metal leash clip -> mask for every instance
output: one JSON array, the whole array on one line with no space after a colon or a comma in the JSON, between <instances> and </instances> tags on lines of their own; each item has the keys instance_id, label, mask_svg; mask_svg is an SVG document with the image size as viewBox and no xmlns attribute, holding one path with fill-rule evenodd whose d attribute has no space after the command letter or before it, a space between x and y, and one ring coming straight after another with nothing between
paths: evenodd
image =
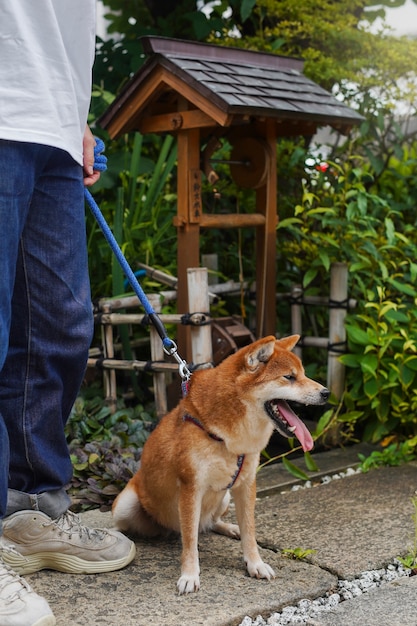
<instances>
[{"instance_id":1,"label":"metal leash clip","mask_svg":"<svg viewBox=\"0 0 417 626\"><path fill-rule=\"evenodd\" d=\"M170 345L169 349L163 342L163 348L166 354L173 357L177 361L180 375L183 381L188 382L191 377L191 373L189 369L185 360L178 354L177 347L176 343L170 338Z\"/></svg>"}]
</instances>

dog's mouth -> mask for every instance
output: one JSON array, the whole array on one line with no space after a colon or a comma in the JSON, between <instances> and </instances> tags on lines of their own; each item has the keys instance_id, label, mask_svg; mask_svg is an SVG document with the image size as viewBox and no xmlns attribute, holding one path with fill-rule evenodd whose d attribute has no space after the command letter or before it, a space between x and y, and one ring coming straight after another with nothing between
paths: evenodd
<instances>
[{"instance_id":1,"label":"dog's mouth","mask_svg":"<svg viewBox=\"0 0 417 626\"><path fill-rule=\"evenodd\" d=\"M273 422L276 430L282 435L288 438L292 437L296 437L299 441L304 451L310 451L314 446L314 442L312 437L306 426L290 407L284 400L273 399L269 401L265 402L265 410Z\"/></svg>"}]
</instances>

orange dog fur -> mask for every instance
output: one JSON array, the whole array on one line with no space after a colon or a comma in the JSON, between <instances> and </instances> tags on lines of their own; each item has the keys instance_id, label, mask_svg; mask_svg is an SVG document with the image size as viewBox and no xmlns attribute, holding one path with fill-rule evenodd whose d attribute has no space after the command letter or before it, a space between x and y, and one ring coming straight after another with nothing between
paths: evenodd
<instances>
[{"instance_id":1,"label":"orange dog fur","mask_svg":"<svg viewBox=\"0 0 417 626\"><path fill-rule=\"evenodd\" d=\"M182 568L177 587L180 594L194 592L200 588L198 546L198 533L209 530L235 538L241 538L244 559L250 576L271 580L274 576L274 570L261 559L256 541L254 515L256 492L256 474L260 453L267 445L274 428L287 437L297 436L305 451L313 448L313 440L306 427L289 407L285 400L317 405L325 403L330 392L320 384L306 377L300 359L291 352L300 336L294 335L278 340L271 336L261 339L231 355L215 368L198 370L192 375L188 393L172 411L163 417L144 445L140 467L113 504L113 516L117 529L151 537L171 529L182 534ZM225 522L220 518L227 512L231 491L234 499L238 525Z\"/></svg>"}]
</instances>

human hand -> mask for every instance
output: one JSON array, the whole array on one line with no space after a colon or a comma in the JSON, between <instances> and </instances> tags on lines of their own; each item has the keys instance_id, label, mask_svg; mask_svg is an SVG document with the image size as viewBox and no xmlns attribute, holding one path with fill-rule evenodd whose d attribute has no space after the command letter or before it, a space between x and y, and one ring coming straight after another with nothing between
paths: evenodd
<instances>
[{"instance_id":1,"label":"human hand","mask_svg":"<svg viewBox=\"0 0 417 626\"><path fill-rule=\"evenodd\" d=\"M92 185L98 181L100 177L100 172L94 169L94 149L96 142L90 129L87 125L86 127L83 139L83 162L84 180L84 184L87 188Z\"/></svg>"}]
</instances>

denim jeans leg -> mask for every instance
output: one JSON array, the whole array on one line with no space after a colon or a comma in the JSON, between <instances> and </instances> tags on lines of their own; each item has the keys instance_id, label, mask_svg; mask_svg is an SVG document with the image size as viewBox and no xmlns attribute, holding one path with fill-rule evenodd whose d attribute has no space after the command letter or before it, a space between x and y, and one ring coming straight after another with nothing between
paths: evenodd
<instances>
[{"instance_id":1,"label":"denim jeans leg","mask_svg":"<svg viewBox=\"0 0 417 626\"><path fill-rule=\"evenodd\" d=\"M22 145L15 142L0 140L0 231L2 235L2 241L0 247L0 390L1 388L1 372L8 352L12 296L15 279L15 268L18 255L19 242L32 195L35 172L33 166L33 153L29 150L23 151ZM0 522L6 511L9 470L9 452L10 448L8 432L2 412L2 405L0 400Z\"/></svg>"},{"instance_id":2,"label":"denim jeans leg","mask_svg":"<svg viewBox=\"0 0 417 626\"><path fill-rule=\"evenodd\" d=\"M26 508L29 493L31 506L55 517L69 506L64 488L71 479L72 469L64 433L64 427L83 379L93 328L85 228L84 197L81 167L64 151L42 146L42 168L37 167L33 190L19 245L15 284L13 291L9 349L0 378L0 409L11 440L9 481L10 497L6 515L20 508ZM59 511L50 503L54 495Z\"/></svg>"}]
</instances>

